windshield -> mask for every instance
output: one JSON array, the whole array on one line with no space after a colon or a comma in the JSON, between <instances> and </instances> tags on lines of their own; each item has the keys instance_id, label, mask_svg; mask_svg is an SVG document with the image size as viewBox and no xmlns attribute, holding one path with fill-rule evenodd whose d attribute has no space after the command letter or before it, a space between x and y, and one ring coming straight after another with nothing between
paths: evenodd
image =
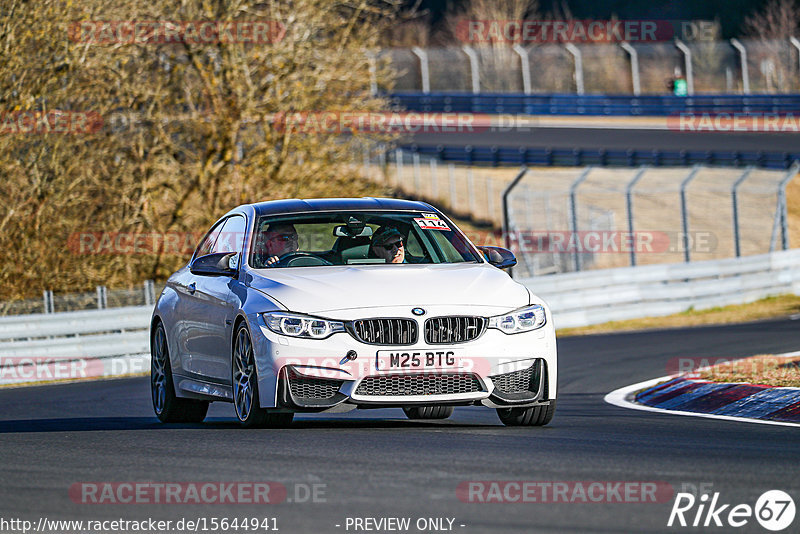
<instances>
[{"instance_id":1,"label":"windshield","mask_svg":"<svg viewBox=\"0 0 800 534\"><path fill-rule=\"evenodd\" d=\"M461 232L449 221L435 213L421 212L383 212L349 211L345 212L325 212L261 217L255 224L250 264L255 268L324 266L329 265L391 264L429 264L481 262L478 253Z\"/></svg>"}]
</instances>

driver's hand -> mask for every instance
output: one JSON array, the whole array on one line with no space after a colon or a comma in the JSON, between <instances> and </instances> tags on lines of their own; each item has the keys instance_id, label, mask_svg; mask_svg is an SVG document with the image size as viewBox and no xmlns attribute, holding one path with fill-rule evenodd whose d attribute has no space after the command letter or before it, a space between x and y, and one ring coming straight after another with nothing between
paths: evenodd
<instances>
[{"instance_id":1,"label":"driver's hand","mask_svg":"<svg viewBox=\"0 0 800 534\"><path fill-rule=\"evenodd\" d=\"M280 258L277 256L270 256L266 261L266 266L269 267L273 267L277 265L280 261Z\"/></svg>"}]
</instances>

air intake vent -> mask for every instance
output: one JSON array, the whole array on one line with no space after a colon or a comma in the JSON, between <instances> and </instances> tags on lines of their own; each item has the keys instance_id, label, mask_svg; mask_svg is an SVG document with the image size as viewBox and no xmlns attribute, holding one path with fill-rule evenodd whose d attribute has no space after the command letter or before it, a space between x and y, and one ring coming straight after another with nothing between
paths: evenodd
<instances>
[{"instance_id":1,"label":"air intake vent","mask_svg":"<svg viewBox=\"0 0 800 534\"><path fill-rule=\"evenodd\" d=\"M540 360L537 360L530 368L490 377L496 388L502 392L507 394L527 392L538 392L539 387L541 367Z\"/></svg>"},{"instance_id":2,"label":"air intake vent","mask_svg":"<svg viewBox=\"0 0 800 534\"><path fill-rule=\"evenodd\" d=\"M416 343L418 336L416 321L410 319L400 318L379 318L373 319L356 320L352 322L351 334L360 341L367 344L378 345L410 345Z\"/></svg>"},{"instance_id":3,"label":"air intake vent","mask_svg":"<svg viewBox=\"0 0 800 534\"><path fill-rule=\"evenodd\" d=\"M428 374L424 375L394 375L367 377L363 379L357 388L354 394L369 396L402 396L425 395L441 395L470 393L483 391L480 380L473 374L445 374L433 375Z\"/></svg>"},{"instance_id":4,"label":"air intake vent","mask_svg":"<svg viewBox=\"0 0 800 534\"><path fill-rule=\"evenodd\" d=\"M468 342L478 338L484 332L486 325L486 321L483 317L467 316L451 316L447 317L437 317L428 319L425 323L425 339L428 344L451 344Z\"/></svg>"},{"instance_id":5,"label":"air intake vent","mask_svg":"<svg viewBox=\"0 0 800 534\"><path fill-rule=\"evenodd\" d=\"M302 376L290 369L288 372L288 378L289 386L292 396L299 400L308 399L331 399L338 391L344 381L315 378Z\"/></svg>"}]
</instances>

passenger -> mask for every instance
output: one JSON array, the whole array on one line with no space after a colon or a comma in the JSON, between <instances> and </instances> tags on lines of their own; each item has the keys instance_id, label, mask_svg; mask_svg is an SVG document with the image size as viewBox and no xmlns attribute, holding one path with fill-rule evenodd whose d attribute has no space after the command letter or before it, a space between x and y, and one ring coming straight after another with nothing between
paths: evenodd
<instances>
[{"instance_id":1,"label":"passenger","mask_svg":"<svg viewBox=\"0 0 800 534\"><path fill-rule=\"evenodd\" d=\"M402 234L396 228L385 226L378 229L372 237L369 256L371 257L384 259L386 263L405 263L405 252Z\"/></svg>"},{"instance_id":2,"label":"passenger","mask_svg":"<svg viewBox=\"0 0 800 534\"><path fill-rule=\"evenodd\" d=\"M280 261L282 256L298 251L298 235L294 226L290 224L279 224L275 225L270 225L267 230L263 234L263 249L267 258L264 262L264 266L269 267L275 267Z\"/></svg>"}]
</instances>

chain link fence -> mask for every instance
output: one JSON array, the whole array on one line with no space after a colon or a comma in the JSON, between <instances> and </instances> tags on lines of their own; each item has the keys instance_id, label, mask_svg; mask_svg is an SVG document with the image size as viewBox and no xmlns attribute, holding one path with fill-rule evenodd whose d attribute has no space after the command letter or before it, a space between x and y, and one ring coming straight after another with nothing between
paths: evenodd
<instances>
[{"instance_id":1,"label":"chain link fence","mask_svg":"<svg viewBox=\"0 0 800 534\"><path fill-rule=\"evenodd\" d=\"M30 299L0 302L0 316L42 313L50 313L135 306L154 306L156 297L163 290L164 284L155 284L152 280L148 280L138 287L123 289L109 289L104 286L98 286L95 292L73 293L62 293L44 289L42 299Z\"/></svg>"},{"instance_id":2,"label":"chain link fence","mask_svg":"<svg viewBox=\"0 0 800 534\"><path fill-rule=\"evenodd\" d=\"M509 245L520 260L514 275L520 277L581 270L717 259L766 253L789 247L786 185L800 170L797 162L787 171L774 171L751 167L742 169L700 166L688 167L592 167L531 169L509 190L520 169L463 166L439 161L435 158L399 149L387 153L364 151L363 172L368 178L415 198L424 199L454 215L470 219L473 223L494 230L472 231L469 237L477 244ZM508 230L504 236L503 197L507 190Z\"/></svg>"},{"instance_id":3,"label":"chain link fence","mask_svg":"<svg viewBox=\"0 0 800 534\"><path fill-rule=\"evenodd\" d=\"M381 51L378 56L392 65L398 73L393 91L500 93L667 94L672 92L671 81L677 72L687 79L689 93L800 93L800 40L735 39L730 41L712 41L615 44L541 44L527 47L515 46L468 46L444 48L389 49Z\"/></svg>"}]
</instances>

